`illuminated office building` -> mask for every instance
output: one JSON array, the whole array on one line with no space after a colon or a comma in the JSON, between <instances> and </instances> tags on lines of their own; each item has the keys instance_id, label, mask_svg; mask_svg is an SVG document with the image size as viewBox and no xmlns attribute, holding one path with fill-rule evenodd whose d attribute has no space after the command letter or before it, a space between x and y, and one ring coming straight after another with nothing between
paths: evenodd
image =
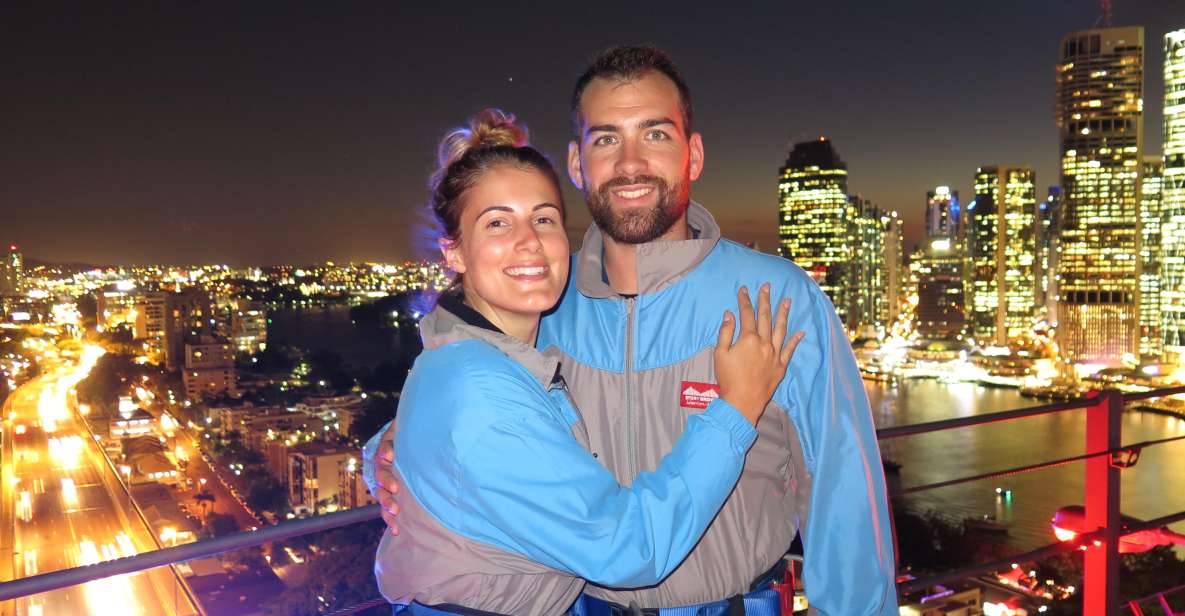
<instances>
[{"instance_id":1,"label":"illuminated office building","mask_svg":"<svg viewBox=\"0 0 1185 616\"><path fill-rule=\"evenodd\" d=\"M1036 202L1033 170L1026 167L981 167L976 173L974 207L968 207L965 230L967 248L966 291L966 306L970 323L970 332L977 344L984 346L1002 346L1021 341L1032 328L1036 305Z\"/></svg>"},{"instance_id":2,"label":"illuminated office building","mask_svg":"<svg viewBox=\"0 0 1185 616\"><path fill-rule=\"evenodd\" d=\"M1055 320L1057 312L1058 287L1056 274L1058 261L1058 239L1060 235L1062 211L1063 207L1061 189L1057 186L1050 186L1048 190L1046 200L1039 204L1038 209L1039 224L1037 242L1038 264L1038 275L1037 304L1039 312L1043 311L1048 319Z\"/></svg>"},{"instance_id":3,"label":"illuminated office building","mask_svg":"<svg viewBox=\"0 0 1185 616\"><path fill-rule=\"evenodd\" d=\"M1140 216L1141 242L1140 247L1141 263L1139 303L1139 356L1157 360L1161 354L1162 340L1160 331L1161 311L1161 284L1160 259L1161 227L1160 220L1163 161L1159 156L1144 159L1141 185Z\"/></svg>"},{"instance_id":4,"label":"illuminated office building","mask_svg":"<svg viewBox=\"0 0 1185 616\"><path fill-rule=\"evenodd\" d=\"M1055 117L1060 134L1061 178L1064 200L1059 262L1059 336L1064 353L1075 362L1113 364L1133 359L1139 350L1139 187L1142 157L1143 28L1137 27L1090 29L1062 37L1057 74Z\"/></svg>"},{"instance_id":5,"label":"illuminated office building","mask_svg":"<svg viewBox=\"0 0 1185 616\"><path fill-rule=\"evenodd\" d=\"M792 148L785 165L780 171L779 193L780 207L778 253L794 262L808 272L830 298L843 321L847 323L846 272L851 255L848 239L849 230L846 218L849 205L846 165L840 158L829 140L821 138L796 144Z\"/></svg>"},{"instance_id":6,"label":"illuminated office building","mask_svg":"<svg viewBox=\"0 0 1185 616\"><path fill-rule=\"evenodd\" d=\"M846 274L847 325L848 331L863 335L872 335L872 331L884 327L887 315L887 284L885 256L885 226L884 213L870 201L854 195L850 201L847 215L849 231L848 241L851 257Z\"/></svg>"},{"instance_id":7,"label":"illuminated office building","mask_svg":"<svg viewBox=\"0 0 1185 616\"><path fill-rule=\"evenodd\" d=\"M895 210L882 217L884 239L885 285L885 293L884 312L881 321L887 328L897 321L900 315L902 302L907 294L906 289L906 283L907 273L905 269L904 240L903 236L904 226L903 221Z\"/></svg>"},{"instance_id":8,"label":"illuminated office building","mask_svg":"<svg viewBox=\"0 0 1185 616\"><path fill-rule=\"evenodd\" d=\"M937 239L944 237L953 240L959 238L962 221L958 192L952 190L947 186L939 186L927 193L926 224L926 234L928 238Z\"/></svg>"},{"instance_id":9,"label":"illuminated office building","mask_svg":"<svg viewBox=\"0 0 1185 616\"><path fill-rule=\"evenodd\" d=\"M3 261L0 265L0 295L6 295L15 296L23 293L23 256L19 249L16 245L10 245Z\"/></svg>"},{"instance_id":10,"label":"illuminated office building","mask_svg":"<svg viewBox=\"0 0 1185 616\"><path fill-rule=\"evenodd\" d=\"M934 340L954 340L961 337L966 325L963 284L964 257L957 244L946 238L928 240L927 244L912 255L909 267L917 293L917 304L915 310L915 329L921 337Z\"/></svg>"},{"instance_id":11,"label":"illuminated office building","mask_svg":"<svg viewBox=\"0 0 1185 616\"><path fill-rule=\"evenodd\" d=\"M1161 331L1164 361L1185 365L1185 28L1165 35L1165 93L1164 110L1165 128L1161 206Z\"/></svg>"}]
</instances>

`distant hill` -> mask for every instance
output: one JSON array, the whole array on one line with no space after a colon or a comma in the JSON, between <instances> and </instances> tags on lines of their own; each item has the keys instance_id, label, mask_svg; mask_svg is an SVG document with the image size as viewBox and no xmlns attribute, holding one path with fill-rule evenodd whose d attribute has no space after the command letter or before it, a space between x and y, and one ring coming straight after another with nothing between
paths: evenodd
<instances>
[{"instance_id":1,"label":"distant hill","mask_svg":"<svg viewBox=\"0 0 1185 616\"><path fill-rule=\"evenodd\" d=\"M79 262L55 262L26 257L24 263L25 269L28 270L37 267L49 267L59 269L70 272L81 272L104 268L109 266L98 265Z\"/></svg>"}]
</instances>

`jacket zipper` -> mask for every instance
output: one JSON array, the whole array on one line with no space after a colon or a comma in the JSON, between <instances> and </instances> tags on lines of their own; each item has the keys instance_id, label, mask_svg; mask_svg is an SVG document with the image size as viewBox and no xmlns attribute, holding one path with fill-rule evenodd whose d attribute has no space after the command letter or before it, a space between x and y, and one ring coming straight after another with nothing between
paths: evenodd
<instances>
[{"instance_id":1,"label":"jacket zipper","mask_svg":"<svg viewBox=\"0 0 1185 616\"><path fill-rule=\"evenodd\" d=\"M632 340L635 298L625 298L625 304L627 320L625 347L625 381L626 437L628 461L626 465L630 482L637 473L636 464L633 403L632 382L632 357L633 353Z\"/></svg>"}]
</instances>

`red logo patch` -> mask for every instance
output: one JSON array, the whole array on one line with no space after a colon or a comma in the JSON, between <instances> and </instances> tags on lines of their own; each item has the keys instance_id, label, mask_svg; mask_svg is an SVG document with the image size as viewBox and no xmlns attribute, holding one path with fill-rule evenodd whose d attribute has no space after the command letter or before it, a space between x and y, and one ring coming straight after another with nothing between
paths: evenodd
<instances>
[{"instance_id":1,"label":"red logo patch","mask_svg":"<svg viewBox=\"0 0 1185 616\"><path fill-rule=\"evenodd\" d=\"M720 397L720 387L716 384L686 381L682 381L681 385L680 400L680 405L685 408L700 409L705 409L714 400Z\"/></svg>"}]
</instances>

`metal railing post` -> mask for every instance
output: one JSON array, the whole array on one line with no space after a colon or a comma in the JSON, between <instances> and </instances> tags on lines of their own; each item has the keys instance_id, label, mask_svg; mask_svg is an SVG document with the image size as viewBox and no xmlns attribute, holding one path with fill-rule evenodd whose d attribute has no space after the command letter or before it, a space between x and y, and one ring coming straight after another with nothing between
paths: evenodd
<instances>
[{"instance_id":1,"label":"metal railing post","mask_svg":"<svg viewBox=\"0 0 1185 616\"><path fill-rule=\"evenodd\" d=\"M1084 616L1117 616L1119 607L1118 578L1118 543L1120 532L1120 482L1119 469L1112 465L1111 456L1100 456L1086 460L1085 479L1085 521L1087 530L1103 529L1103 535L1099 545L1089 545L1086 550L1084 568ZM1115 391L1096 392L1092 405L1087 408L1086 445L1087 452L1107 451L1120 446L1123 395Z\"/></svg>"}]
</instances>

